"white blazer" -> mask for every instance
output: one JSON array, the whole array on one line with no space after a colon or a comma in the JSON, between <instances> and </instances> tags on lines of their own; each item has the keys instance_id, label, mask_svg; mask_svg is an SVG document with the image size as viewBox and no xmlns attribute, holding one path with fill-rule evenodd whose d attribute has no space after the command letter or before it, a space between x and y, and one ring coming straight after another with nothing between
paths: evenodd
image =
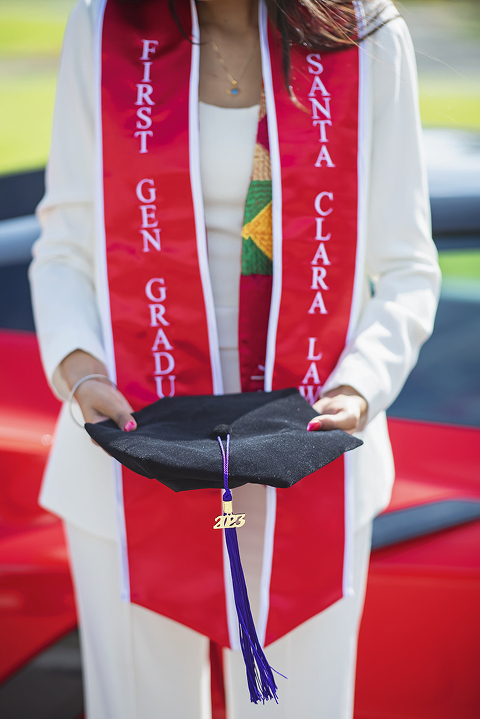
<instances>
[{"instance_id":1,"label":"white blazer","mask_svg":"<svg viewBox=\"0 0 480 719\"><path fill-rule=\"evenodd\" d=\"M420 347L432 331L440 284L436 251L431 238L429 202L423 159L414 53L407 27L401 18L393 19L364 41L362 49L366 56L368 81L366 137L368 164L368 189L367 248L365 266L365 300L355 333L322 391L349 384L365 397L369 406L369 423L360 436L365 443L349 457L353 469L356 527L363 525L388 504L394 477L394 467L384 411L397 396L416 361ZM57 368L62 359L78 347L105 362L95 285L94 248L94 138L93 19L98 0L80 0L73 10L67 26L60 67L51 152L47 170L47 192L37 211L44 232L34 247L34 259L30 269L36 324L45 372L54 391L63 399L69 391ZM41 505L88 532L114 540L116 534L113 460L91 443L88 435L74 424L65 405L60 414L55 441L46 470L40 501ZM395 14L391 5L381 17Z\"/></svg>"}]
</instances>

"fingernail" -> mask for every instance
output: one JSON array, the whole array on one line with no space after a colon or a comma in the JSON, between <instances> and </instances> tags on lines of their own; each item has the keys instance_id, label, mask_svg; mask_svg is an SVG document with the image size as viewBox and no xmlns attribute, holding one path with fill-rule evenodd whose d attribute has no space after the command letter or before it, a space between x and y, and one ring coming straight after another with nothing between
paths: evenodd
<instances>
[{"instance_id":1,"label":"fingernail","mask_svg":"<svg viewBox=\"0 0 480 719\"><path fill-rule=\"evenodd\" d=\"M131 420L130 419L125 425L123 429L124 431L129 432L135 429L136 428L136 424L135 421Z\"/></svg>"},{"instance_id":2,"label":"fingernail","mask_svg":"<svg viewBox=\"0 0 480 719\"><path fill-rule=\"evenodd\" d=\"M314 420L310 421L307 427L307 431L314 431L321 428L322 424L323 423L319 420Z\"/></svg>"}]
</instances>

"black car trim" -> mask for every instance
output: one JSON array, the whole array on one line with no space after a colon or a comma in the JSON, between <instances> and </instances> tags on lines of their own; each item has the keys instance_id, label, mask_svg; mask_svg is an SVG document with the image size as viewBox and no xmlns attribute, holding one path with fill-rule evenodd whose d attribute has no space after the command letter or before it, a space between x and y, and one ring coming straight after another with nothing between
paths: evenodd
<instances>
[{"instance_id":1,"label":"black car trim","mask_svg":"<svg viewBox=\"0 0 480 719\"><path fill-rule=\"evenodd\" d=\"M391 511L376 517L373 523L372 550L376 550L458 526L480 519L480 500L442 500L403 509Z\"/></svg>"}]
</instances>

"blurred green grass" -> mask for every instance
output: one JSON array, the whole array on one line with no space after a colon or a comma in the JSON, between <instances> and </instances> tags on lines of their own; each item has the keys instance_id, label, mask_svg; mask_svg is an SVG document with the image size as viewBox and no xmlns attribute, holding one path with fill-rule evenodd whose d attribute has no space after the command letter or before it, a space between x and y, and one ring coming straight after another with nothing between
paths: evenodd
<instances>
[{"instance_id":1,"label":"blurred green grass","mask_svg":"<svg viewBox=\"0 0 480 719\"><path fill-rule=\"evenodd\" d=\"M0 174L4 174L43 167L46 161L50 142L51 124L55 92L55 74L46 73L22 78L21 83L17 78L9 79L0 79L0 102L2 109L0 120Z\"/></svg>"},{"instance_id":2,"label":"blurred green grass","mask_svg":"<svg viewBox=\"0 0 480 719\"><path fill-rule=\"evenodd\" d=\"M463 78L443 80L434 78L419 80L420 109L423 127L447 127L480 130L480 67L478 81Z\"/></svg>"},{"instance_id":3,"label":"blurred green grass","mask_svg":"<svg viewBox=\"0 0 480 719\"><path fill-rule=\"evenodd\" d=\"M446 92L442 93L420 93L420 108L423 127L443 127L462 128L476 130L480 130L480 93L477 97L470 94L461 95Z\"/></svg>"},{"instance_id":4,"label":"blurred green grass","mask_svg":"<svg viewBox=\"0 0 480 719\"><path fill-rule=\"evenodd\" d=\"M439 254L439 261L444 279L467 280L478 280L480 277L480 250L467 251L463 250L461 251L444 251Z\"/></svg>"},{"instance_id":5,"label":"blurred green grass","mask_svg":"<svg viewBox=\"0 0 480 719\"><path fill-rule=\"evenodd\" d=\"M58 63L66 20L75 0L0 0L0 174L4 174L43 167L48 156Z\"/></svg>"},{"instance_id":6,"label":"blurred green grass","mask_svg":"<svg viewBox=\"0 0 480 719\"><path fill-rule=\"evenodd\" d=\"M4 174L41 167L45 164L49 149L57 67L63 33L68 14L75 0L0 0L0 174ZM420 82L420 104L423 124L427 126L458 127L480 129L480 84L450 81Z\"/></svg>"},{"instance_id":7,"label":"blurred green grass","mask_svg":"<svg viewBox=\"0 0 480 719\"><path fill-rule=\"evenodd\" d=\"M23 3L17 8L1 2L0 7L0 57L33 57L41 55L57 55L60 49L65 25L65 18L49 15L35 17L35 11L39 12L32 3ZM43 4L41 0L35 0L40 8Z\"/></svg>"}]
</instances>

